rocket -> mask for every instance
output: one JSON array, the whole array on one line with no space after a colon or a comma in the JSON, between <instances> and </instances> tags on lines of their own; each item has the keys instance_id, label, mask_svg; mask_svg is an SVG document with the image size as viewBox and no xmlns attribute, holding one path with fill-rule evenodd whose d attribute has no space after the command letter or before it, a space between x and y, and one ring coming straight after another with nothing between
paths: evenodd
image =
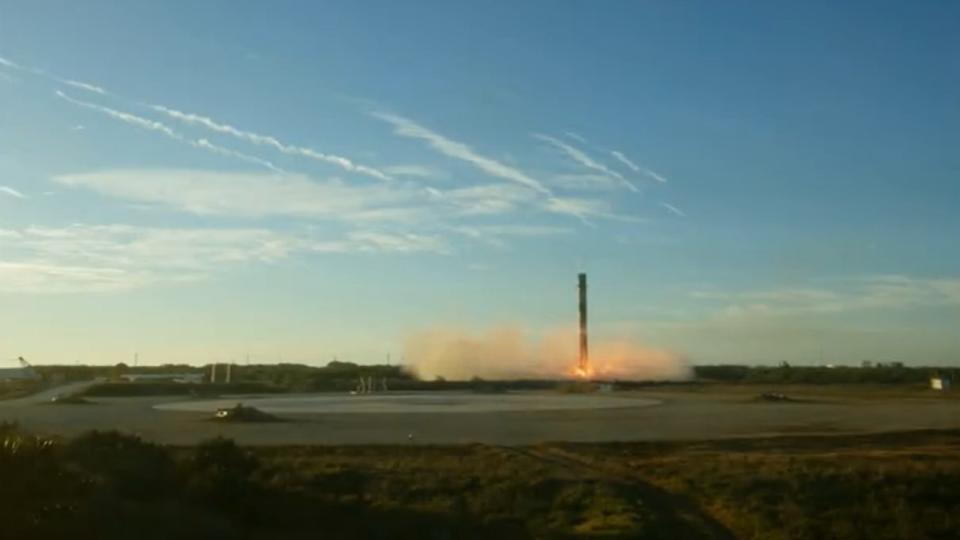
<instances>
[{"instance_id":1,"label":"rocket","mask_svg":"<svg viewBox=\"0 0 960 540\"><path fill-rule=\"evenodd\" d=\"M579 347L578 372L584 375L589 374L589 361L588 348L587 325L587 282L585 273L578 273L578 280L579 306Z\"/></svg>"}]
</instances>

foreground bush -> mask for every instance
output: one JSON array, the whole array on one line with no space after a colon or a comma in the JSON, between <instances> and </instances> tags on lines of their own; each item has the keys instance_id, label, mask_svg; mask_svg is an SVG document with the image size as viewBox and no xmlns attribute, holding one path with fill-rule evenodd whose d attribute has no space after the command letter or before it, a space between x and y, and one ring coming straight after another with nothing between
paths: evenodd
<instances>
[{"instance_id":1,"label":"foreground bush","mask_svg":"<svg viewBox=\"0 0 960 540\"><path fill-rule=\"evenodd\" d=\"M244 448L220 437L191 448L164 447L118 432L92 432L66 442L21 434L15 425L0 424L0 538L138 539L321 538L519 538L850 539L954 539L960 524L960 461L960 432L932 432L867 436L745 440L691 443L574 444L516 448L482 446L385 446Z\"/></svg>"}]
</instances>

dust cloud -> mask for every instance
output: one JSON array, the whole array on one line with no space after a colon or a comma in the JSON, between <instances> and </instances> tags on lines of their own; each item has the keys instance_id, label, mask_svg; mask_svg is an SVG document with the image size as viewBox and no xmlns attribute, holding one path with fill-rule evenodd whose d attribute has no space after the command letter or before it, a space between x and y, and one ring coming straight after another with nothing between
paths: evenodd
<instances>
[{"instance_id":1,"label":"dust cloud","mask_svg":"<svg viewBox=\"0 0 960 540\"><path fill-rule=\"evenodd\" d=\"M409 367L423 379L432 379L438 377L453 380L464 380L476 377L488 379L576 379L577 343L576 329L550 332L537 339L529 339L527 334L518 328L502 327L477 334L454 329L431 329L408 336L405 346L405 355ZM691 377L690 365L682 356L666 350L647 347L630 341L598 341L590 344L591 378L599 380L682 380Z\"/></svg>"}]
</instances>

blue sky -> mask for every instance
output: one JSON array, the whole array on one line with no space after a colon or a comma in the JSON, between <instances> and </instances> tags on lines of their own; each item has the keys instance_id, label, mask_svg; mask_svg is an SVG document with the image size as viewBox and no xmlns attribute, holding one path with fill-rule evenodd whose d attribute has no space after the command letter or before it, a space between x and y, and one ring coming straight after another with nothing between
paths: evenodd
<instances>
[{"instance_id":1,"label":"blue sky","mask_svg":"<svg viewBox=\"0 0 960 540\"><path fill-rule=\"evenodd\" d=\"M960 131L958 7L951 3L589 2L17 2L0 0L0 359L22 355L38 362L118 362L139 352L143 362L231 360L325 362L334 357L368 363L402 355L408 335L438 326L471 332L511 325L534 336L573 324L576 271L590 273L593 333L600 339L627 338L678 352L695 362L806 363L888 359L920 364L954 364L960 355L960 214Z\"/></svg>"}]
</instances>

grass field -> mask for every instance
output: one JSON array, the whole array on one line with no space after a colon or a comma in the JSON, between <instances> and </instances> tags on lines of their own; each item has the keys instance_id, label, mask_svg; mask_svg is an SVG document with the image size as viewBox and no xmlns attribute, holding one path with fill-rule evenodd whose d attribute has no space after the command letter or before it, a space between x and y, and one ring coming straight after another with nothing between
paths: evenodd
<instances>
[{"instance_id":1,"label":"grass field","mask_svg":"<svg viewBox=\"0 0 960 540\"><path fill-rule=\"evenodd\" d=\"M42 382L38 380L14 380L12 381L0 381L0 401L4 400L22 398L33 394L45 388Z\"/></svg>"},{"instance_id":2,"label":"grass field","mask_svg":"<svg viewBox=\"0 0 960 540\"><path fill-rule=\"evenodd\" d=\"M279 469L298 470L307 483L351 478L337 497L356 497L386 508L409 508L493 527L515 527L514 532L539 537L576 535L581 536L664 538L812 538L953 538L960 523L960 463L955 459L960 446L960 432L916 432L872 436L784 438L691 443L557 444L505 448L488 446L411 448L377 447L345 448L306 447L260 450L261 457Z\"/></svg>"},{"instance_id":3,"label":"grass field","mask_svg":"<svg viewBox=\"0 0 960 540\"><path fill-rule=\"evenodd\" d=\"M955 538L960 522L960 462L960 431L926 431L857 436L793 437L695 442L560 444L507 447L486 445L316 446L239 447L221 438L193 447L157 446L128 435L98 432L59 442L16 435L9 426L0 446L0 513L7 532L18 538L127 538L133 529L139 538L534 538L894 539Z\"/></svg>"}]
</instances>

